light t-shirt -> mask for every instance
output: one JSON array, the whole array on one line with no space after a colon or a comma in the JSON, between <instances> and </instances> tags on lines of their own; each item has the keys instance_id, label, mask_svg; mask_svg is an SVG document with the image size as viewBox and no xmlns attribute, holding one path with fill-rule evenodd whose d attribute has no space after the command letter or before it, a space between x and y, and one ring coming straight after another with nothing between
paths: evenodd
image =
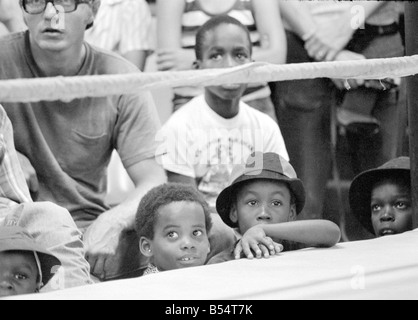
<instances>
[{"instance_id":1,"label":"light t-shirt","mask_svg":"<svg viewBox=\"0 0 418 320\"><path fill-rule=\"evenodd\" d=\"M287 149L279 127L270 117L241 102L239 114L234 119L225 119L212 110L207 103L204 96L198 96L174 114L164 126L157 136L157 140L161 145L156 155L162 155L160 159L164 168L168 171L196 179L199 188L212 208L215 207L216 200L221 191L228 186L231 173L234 165L244 164L253 152L274 152L289 160Z\"/></svg>"},{"instance_id":2,"label":"light t-shirt","mask_svg":"<svg viewBox=\"0 0 418 320\"><path fill-rule=\"evenodd\" d=\"M70 102L2 103L13 125L16 150L28 157L36 172L41 186L36 200L53 202L67 209L72 215L79 228L84 228L109 208L105 201L107 186L107 168L112 153L116 148L126 169L144 160L154 158L156 149L155 136L160 128L160 122L151 96L148 92L129 95L119 95L96 98L77 99ZM28 32L10 35L0 39L0 79L41 78L46 76L37 65L31 53ZM124 59L110 52L95 48L85 42L86 58L77 76L116 74L124 74L140 72L135 66Z\"/></svg>"}]
</instances>

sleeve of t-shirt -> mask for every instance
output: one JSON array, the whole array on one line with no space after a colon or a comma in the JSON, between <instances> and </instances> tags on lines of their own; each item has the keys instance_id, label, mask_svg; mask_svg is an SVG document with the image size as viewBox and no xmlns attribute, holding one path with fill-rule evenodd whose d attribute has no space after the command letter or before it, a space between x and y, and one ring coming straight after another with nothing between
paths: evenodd
<instances>
[{"instance_id":1,"label":"sleeve of t-shirt","mask_svg":"<svg viewBox=\"0 0 418 320\"><path fill-rule=\"evenodd\" d=\"M193 164L193 154L190 153L192 149L190 144L193 141L190 141L189 132L186 126L181 124L184 123L178 118L176 113L175 118L172 118L166 123L158 134L159 150L157 153L157 157L160 163L166 171L168 171L191 178L196 178L195 170Z\"/></svg>"},{"instance_id":2,"label":"sleeve of t-shirt","mask_svg":"<svg viewBox=\"0 0 418 320\"><path fill-rule=\"evenodd\" d=\"M115 147L119 154L126 169L144 160L155 158L157 148L156 135L160 129L161 125L154 102L150 93L142 93L134 95L125 95L120 97L118 105L118 119L115 127L115 131L113 137Z\"/></svg>"},{"instance_id":3,"label":"sleeve of t-shirt","mask_svg":"<svg viewBox=\"0 0 418 320\"><path fill-rule=\"evenodd\" d=\"M149 6L145 0L132 0L124 2L123 18L120 39L121 37L119 50L122 55L132 51L143 50L145 51L152 50L151 36L152 18Z\"/></svg>"},{"instance_id":4,"label":"sleeve of t-shirt","mask_svg":"<svg viewBox=\"0 0 418 320\"><path fill-rule=\"evenodd\" d=\"M273 152L282 156L285 160L289 161L290 160L283 136L279 127L270 117L266 116L265 124L264 129L264 148L265 148L264 152Z\"/></svg>"}]
</instances>

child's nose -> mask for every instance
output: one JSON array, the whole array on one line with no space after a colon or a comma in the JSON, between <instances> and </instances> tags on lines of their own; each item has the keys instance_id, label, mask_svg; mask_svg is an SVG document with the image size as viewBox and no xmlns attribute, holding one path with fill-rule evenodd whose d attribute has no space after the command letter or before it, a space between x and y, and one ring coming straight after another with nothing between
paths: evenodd
<instances>
[{"instance_id":1,"label":"child's nose","mask_svg":"<svg viewBox=\"0 0 418 320\"><path fill-rule=\"evenodd\" d=\"M189 237L184 237L183 240L182 244L182 248L183 250L187 250L194 249L195 248L194 241Z\"/></svg>"},{"instance_id":2,"label":"child's nose","mask_svg":"<svg viewBox=\"0 0 418 320\"><path fill-rule=\"evenodd\" d=\"M13 286L10 281L9 281L5 279L4 280L0 280L0 296L3 295L10 295L10 294L13 290L14 289Z\"/></svg>"},{"instance_id":3,"label":"child's nose","mask_svg":"<svg viewBox=\"0 0 418 320\"><path fill-rule=\"evenodd\" d=\"M257 218L258 221L269 221L271 220L271 216L268 211L268 209L264 206L260 209L262 210L260 214Z\"/></svg>"},{"instance_id":4,"label":"child's nose","mask_svg":"<svg viewBox=\"0 0 418 320\"><path fill-rule=\"evenodd\" d=\"M384 211L383 215L381 217L381 221L384 222L390 222L395 220L394 212L393 208L391 206L387 206Z\"/></svg>"},{"instance_id":5,"label":"child's nose","mask_svg":"<svg viewBox=\"0 0 418 320\"><path fill-rule=\"evenodd\" d=\"M228 55L227 55L225 59L224 67L226 68L230 68L235 67L238 65L232 56Z\"/></svg>"}]
</instances>

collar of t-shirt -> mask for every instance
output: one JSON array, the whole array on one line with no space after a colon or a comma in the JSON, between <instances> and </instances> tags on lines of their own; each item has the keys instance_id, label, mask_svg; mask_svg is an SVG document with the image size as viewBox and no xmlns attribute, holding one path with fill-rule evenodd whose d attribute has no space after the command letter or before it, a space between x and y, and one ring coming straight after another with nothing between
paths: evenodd
<instances>
[{"instance_id":1,"label":"collar of t-shirt","mask_svg":"<svg viewBox=\"0 0 418 320\"><path fill-rule=\"evenodd\" d=\"M227 119L221 116L212 109L206 101L205 97L203 95L196 98L195 98L200 105L202 105L202 112L212 119L218 124L219 124L224 127L227 128L233 129L238 127L238 126L241 122L244 115L244 110L247 106L245 103L241 102L240 103L239 111L237 115L233 118L229 119Z\"/></svg>"}]
</instances>

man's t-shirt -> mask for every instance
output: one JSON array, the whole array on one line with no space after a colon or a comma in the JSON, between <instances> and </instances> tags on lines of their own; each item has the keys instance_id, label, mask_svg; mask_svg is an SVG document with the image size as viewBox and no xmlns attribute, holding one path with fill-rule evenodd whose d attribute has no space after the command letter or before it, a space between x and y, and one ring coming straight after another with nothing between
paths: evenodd
<instances>
[{"instance_id":1,"label":"man's t-shirt","mask_svg":"<svg viewBox=\"0 0 418 320\"><path fill-rule=\"evenodd\" d=\"M204 195L210 206L214 208L218 196L223 189L227 187L234 166L245 163L251 154L256 151L265 152L274 152L289 160L289 158L281 132L277 124L268 116L241 102L239 114L234 119L225 119L212 110L207 103L204 96L198 96L174 114L165 125L157 137L157 141L162 143L156 154L161 155L162 166L168 171L181 175L197 179L199 189Z\"/></svg>"},{"instance_id":2,"label":"man's t-shirt","mask_svg":"<svg viewBox=\"0 0 418 320\"><path fill-rule=\"evenodd\" d=\"M40 184L40 188L37 201L51 201L69 210L80 229L86 227L102 213L110 208L105 203L106 188L106 171L113 149L117 150L126 169L144 160L155 157L155 136L161 126L150 94L139 93L134 95L123 95L94 98L77 99L70 102L4 103L3 105L14 127L16 150L28 157L36 171ZM35 62L30 49L28 33L19 33L0 39L0 79L39 78L46 77ZM117 55L94 48L86 43L86 58L77 76L135 73L139 71L136 67Z\"/></svg>"}]
</instances>

